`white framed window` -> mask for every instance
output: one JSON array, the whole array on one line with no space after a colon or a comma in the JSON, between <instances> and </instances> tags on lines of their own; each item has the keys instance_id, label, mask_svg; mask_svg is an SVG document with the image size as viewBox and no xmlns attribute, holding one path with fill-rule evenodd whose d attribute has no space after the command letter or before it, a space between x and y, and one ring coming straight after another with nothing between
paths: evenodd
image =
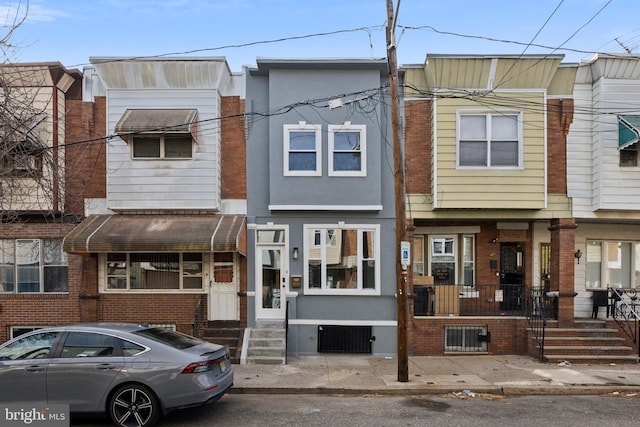
<instances>
[{"instance_id":1,"label":"white framed window","mask_svg":"<svg viewBox=\"0 0 640 427\"><path fill-rule=\"evenodd\" d=\"M193 155L193 139L190 133L178 133L176 134L143 134L131 136L131 151L133 159L169 159L173 160L180 159L192 159Z\"/></svg>"},{"instance_id":2,"label":"white framed window","mask_svg":"<svg viewBox=\"0 0 640 427\"><path fill-rule=\"evenodd\" d=\"M478 113L457 112L457 167L462 168L522 168L522 147L523 143L522 130L522 113L508 112Z\"/></svg>"},{"instance_id":3,"label":"white framed window","mask_svg":"<svg viewBox=\"0 0 640 427\"><path fill-rule=\"evenodd\" d=\"M367 172L366 166L367 162L366 151L366 125L354 125L349 122L342 125L329 125L328 128L329 133L328 137L329 155L328 161L329 171L329 176L355 176L359 177L366 176Z\"/></svg>"},{"instance_id":4,"label":"white framed window","mask_svg":"<svg viewBox=\"0 0 640 427\"><path fill-rule=\"evenodd\" d=\"M319 125L307 124L304 122L300 122L296 125L284 125L284 139L283 143L284 151L284 176L319 176L322 174L321 135L321 128Z\"/></svg>"},{"instance_id":5,"label":"white framed window","mask_svg":"<svg viewBox=\"0 0 640 427\"><path fill-rule=\"evenodd\" d=\"M203 253L107 253L104 257L104 271L105 283L104 290L109 291L172 291L187 290L200 291L204 290L203 275Z\"/></svg>"},{"instance_id":6,"label":"white framed window","mask_svg":"<svg viewBox=\"0 0 640 427\"><path fill-rule=\"evenodd\" d=\"M628 289L636 289L640 288L640 242L636 241L619 241L587 240L586 251L586 289L604 289L608 287Z\"/></svg>"},{"instance_id":7,"label":"white framed window","mask_svg":"<svg viewBox=\"0 0 640 427\"><path fill-rule=\"evenodd\" d=\"M425 274L424 265L424 236L414 236L413 241L413 246L412 250L413 260L412 259L413 267L413 271L414 275L422 276Z\"/></svg>"},{"instance_id":8,"label":"white framed window","mask_svg":"<svg viewBox=\"0 0 640 427\"><path fill-rule=\"evenodd\" d=\"M452 235L442 235L414 236L414 273L422 276L425 264L427 269L426 274L433 276L435 284L460 285L475 288L476 257L475 250L476 235L472 234L456 234ZM424 242L429 242L425 248L429 250L425 255L421 255ZM429 259L426 264L422 259L426 255Z\"/></svg>"},{"instance_id":9,"label":"white framed window","mask_svg":"<svg viewBox=\"0 0 640 427\"><path fill-rule=\"evenodd\" d=\"M304 225L304 257L305 269L304 273L305 293L310 294L380 294L380 272L379 253L380 249L379 234L379 225L369 225L363 226L338 224L340 225Z\"/></svg>"},{"instance_id":10,"label":"white framed window","mask_svg":"<svg viewBox=\"0 0 640 427\"><path fill-rule=\"evenodd\" d=\"M486 352L487 348L489 333L486 325L445 325L445 351L458 352Z\"/></svg>"},{"instance_id":11,"label":"white framed window","mask_svg":"<svg viewBox=\"0 0 640 427\"><path fill-rule=\"evenodd\" d=\"M457 284L456 258L456 236L429 236L430 248L429 258L430 262L429 267L429 274L434 277L434 284L448 284L452 285Z\"/></svg>"},{"instance_id":12,"label":"white framed window","mask_svg":"<svg viewBox=\"0 0 640 427\"><path fill-rule=\"evenodd\" d=\"M0 239L0 292L9 293L35 293L68 292L68 256L62 249L62 239Z\"/></svg>"}]
</instances>

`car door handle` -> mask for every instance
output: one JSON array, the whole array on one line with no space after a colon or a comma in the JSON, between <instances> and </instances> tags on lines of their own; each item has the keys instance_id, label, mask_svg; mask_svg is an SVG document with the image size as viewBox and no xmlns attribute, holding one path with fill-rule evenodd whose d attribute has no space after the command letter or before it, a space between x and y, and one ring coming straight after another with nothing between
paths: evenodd
<instances>
[{"instance_id":1,"label":"car door handle","mask_svg":"<svg viewBox=\"0 0 640 427\"><path fill-rule=\"evenodd\" d=\"M100 364L96 366L96 369L101 370L111 370L116 368L116 365L104 363L105 364Z\"/></svg>"},{"instance_id":2,"label":"car door handle","mask_svg":"<svg viewBox=\"0 0 640 427\"><path fill-rule=\"evenodd\" d=\"M41 365L32 365L25 367L25 370L29 372L39 372L45 370L45 366Z\"/></svg>"}]
</instances>

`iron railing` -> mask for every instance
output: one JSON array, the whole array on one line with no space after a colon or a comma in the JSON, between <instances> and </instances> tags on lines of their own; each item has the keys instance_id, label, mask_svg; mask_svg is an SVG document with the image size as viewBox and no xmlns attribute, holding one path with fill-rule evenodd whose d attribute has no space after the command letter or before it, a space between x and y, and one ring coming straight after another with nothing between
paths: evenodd
<instances>
[{"instance_id":1,"label":"iron railing","mask_svg":"<svg viewBox=\"0 0 640 427\"><path fill-rule=\"evenodd\" d=\"M193 321L192 326L193 332L193 336L198 337L200 332L200 327L203 322L204 316L204 300L205 296L201 295L198 300L194 313Z\"/></svg>"},{"instance_id":2,"label":"iron railing","mask_svg":"<svg viewBox=\"0 0 640 427\"><path fill-rule=\"evenodd\" d=\"M414 316L526 316L526 297L524 284L477 284L473 286L453 285L414 285Z\"/></svg>"},{"instance_id":3,"label":"iron railing","mask_svg":"<svg viewBox=\"0 0 640 427\"><path fill-rule=\"evenodd\" d=\"M289 322L289 302L287 299L286 303L285 320L285 364L287 364L288 360L288 342Z\"/></svg>"},{"instance_id":4,"label":"iron railing","mask_svg":"<svg viewBox=\"0 0 640 427\"><path fill-rule=\"evenodd\" d=\"M533 288L529 295L527 307L527 318L530 330L531 330L538 346L538 357L541 362L544 360L544 344L547 321L547 315L550 311L551 302L541 288Z\"/></svg>"},{"instance_id":5,"label":"iron railing","mask_svg":"<svg viewBox=\"0 0 640 427\"><path fill-rule=\"evenodd\" d=\"M640 347L638 339L640 331L640 296L638 291L634 289L609 288L609 306L607 311L620 327L628 336L638 351L640 357Z\"/></svg>"}]
</instances>

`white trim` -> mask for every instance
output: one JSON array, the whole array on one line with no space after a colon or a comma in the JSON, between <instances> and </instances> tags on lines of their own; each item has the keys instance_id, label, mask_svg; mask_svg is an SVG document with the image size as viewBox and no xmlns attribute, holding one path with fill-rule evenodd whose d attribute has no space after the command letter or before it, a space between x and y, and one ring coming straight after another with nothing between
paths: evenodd
<instances>
[{"instance_id":1,"label":"white trim","mask_svg":"<svg viewBox=\"0 0 640 427\"><path fill-rule=\"evenodd\" d=\"M353 177L363 177L367 175L367 154L366 147L367 143L366 136L366 125L352 125L351 122L346 122L342 125L328 125L328 176ZM334 170L333 159L334 161L334 135L338 132L350 132L359 133L359 139L360 145L358 149L352 151L359 151L360 155L360 165L361 169L357 171L338 171Z\"/></svg>"},{"instance_id":2,"label":"white trim","mask_svg":"<svg viewBox=\"0 0 640 427\"><path fill-rule=\"evenodd\" d=\"M416 227L413 234L449 234L453 233L458 234L478 234L482 231L480 226L462 226L458 227L450 226L444 227Z\"/></svg>"},{"instance_id":3,"label":"white trim","mask_svg":"<svg viewBox=\"0 0 640 427\"><path fill-rule=\"evenodd\" d=\"M283 125L283 176L322 176L322 150L321 125L306 124L303 120L296 125L288 124ZM290 146L290 133L295 131L306 132L315 132L315 138L316 170L289 170L289 160ZM292 150L295 151L308 151L306 150Z\"/></svg>"},{"instance_id":4,"label":"white trim","mask_svg":"<svg viewBox=\"0 0 640 427\"><path fill-rule=\"evenodd\" d=\"M271 211L285 211L289 210L302 211L307 211L311 210L316 211L381 211L384 207L380 205L312 205L269 205L268 208Z\"/></svg>"},{"instance_id":5,"label":"white trim","mask_svg":"<svg viewBox=\"0 0 640 427\"><path fill-rule=\"evenodd\" d=\"M397 321L393 320L347 320L325 319L289 319L289 325L325 325L348 326L360 326L364 325L369 326L382 326L397 327Z\"/></svg>"},{"instance_id":6,"label":"white trim","mask_svg":"<svg viewBox=\"0 0 640 427\"><path fill-rule=\"evenodd\" d=\"M437 197L438 193L438 123L438 101L436 97L433 102L432 109L431 126L433 130L432 152L431 154L433 159L431 175L433 183L432 195L432 199L433 209L439 208L438 201L439 197Z\"/></svg>"},{"instance_id":7,"label":"white trim","mask_svg":"<svg viewBox=\"0 0 640 427\"><path fill-rule=\"evenodd\" d=\"M510 109L498 110L500 109L458 109L456 112L456 170L485 170L489 171L504 170L524 170L524 161L523 157L524 149L524 129L523 124L524 116L522 110ZM487 144L487 166L476 166L460 165L460 158L461 122L461 116L473 116L473 115L485 117L486 140L483 141ZM491 133L491 125L490 120L495 116L516 116L517 124L517 145L518 165L501 165L495 166L491 165L491 153L490 146L492 142L501 142L493 139Z\"/></svg>"},{"instance_id":8,"label":"white trim","mask_svg":"<svg viewBox=\"0 0 640 427\"><path fill-rule=\"evenodd\" d=\"M495 77L497 67L498 63L498 58L492 58L491 61L489 73L487 81L487 85L486 89L490 91L494 89L494 85L493 85Z\"/></svg>"}]
</instances>

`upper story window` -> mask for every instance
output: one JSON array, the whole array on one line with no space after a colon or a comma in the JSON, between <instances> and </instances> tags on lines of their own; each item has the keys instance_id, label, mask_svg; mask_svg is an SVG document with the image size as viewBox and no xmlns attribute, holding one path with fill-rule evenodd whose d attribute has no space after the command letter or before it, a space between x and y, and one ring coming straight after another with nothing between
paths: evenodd
<instances>
[{"instance_id":1,"label":"upper story window","mask_svg":"<svg viewBox=\"0 0 640 427\"><path fill-rule=\"evenodd\" d=\"M328 128L329 133L328 137L329 155L329 176L366 176L366 125L352 125L349 121L342 125L329 125Z\"/></svg>"},{"instance_id":2,"label":"upper story window","mask_svg":"<svg viewBox=\"0 0 640 427\"><path fill-rule=\"evenodd\" d=\"M62 249L62 239L0 239L0 292L11 293L27 293L68 292L68 260L67 255Z\"/></svg>"},{"instance_id":3,"label":"upper story window","mask_svg":"<svg viewBox=\"0 0 640 427\"><path fill-rule=\"evenodd\" d=\"M166 134L164 135L137 135L130 137L132 141L132 157L135 159L192 159L193 143L190 135L174 134Z\"/></svg>"},{"instance_id":4,"label":"upper story window","mask_svg":"<svg viewBox=\"0 0 640 427\"><path fill-rule=\"evenodd\" d=\"M636 115L622 115L618 117L618 139L619 161L619 166L638 166L638 141L640 141L640 116Z\"/></svg>"},{"instance_id":5,"label":"upper story window","mask_svg":"<svg viewBox=\"0 0 640 427\"><path fill-rule=\"evenodd\" d=\"M197 110L193 109L127 109L115 127L115 132L130 143L132 159L193 159L193 144L196 139L197 117Z\"/></svg>"},{"instance_id":6,"label":"upper story window","mask_svg":"<svg viewBox=\"0 0 640 427\"><path fill-rule=\"evenodd\" d=\"M458 151L457 161L459 167L484 168L517 168L522 166L522 122L520 113L458 113Z\"/></svg>"},{"instance_id":7,"label":"upper story window","mask_svg":"<svg viewBox=\"0 0 640 427\"><path fill-rule=\"evenodd\" d=\"M348 226L344 225L330 226L306 225L304 242L305 252L305 269L304 276L306 293L312 294L331 293L335 294L346 293L357 293L376 294L380 292L379 233L379 226Z\"/></svg>"},{"instance_id":8,"label":"upper story window","mask_svg":"<svg viewBox=\"0 0 640 427\"><path fill-rule=\"evenodd\" d=\"M321 130L320 126L301 122L296 125L284 125L284 176L320 176L322 167L321 144Z\"/></svg>"},{"instance_id":9,"label":"upper story window","mask_svg":"<svg viewBox=\"0 0 640 427\"><path fill-rule=\"evenodd\" d=\"M0 176L7 178L21 178L26 177L37 178L42 176L44 155L46 151L46 116L42 114L35 114L34 116L25 118L9 117L7 123L0 124Z\"/></svg>"}]
</instances>

